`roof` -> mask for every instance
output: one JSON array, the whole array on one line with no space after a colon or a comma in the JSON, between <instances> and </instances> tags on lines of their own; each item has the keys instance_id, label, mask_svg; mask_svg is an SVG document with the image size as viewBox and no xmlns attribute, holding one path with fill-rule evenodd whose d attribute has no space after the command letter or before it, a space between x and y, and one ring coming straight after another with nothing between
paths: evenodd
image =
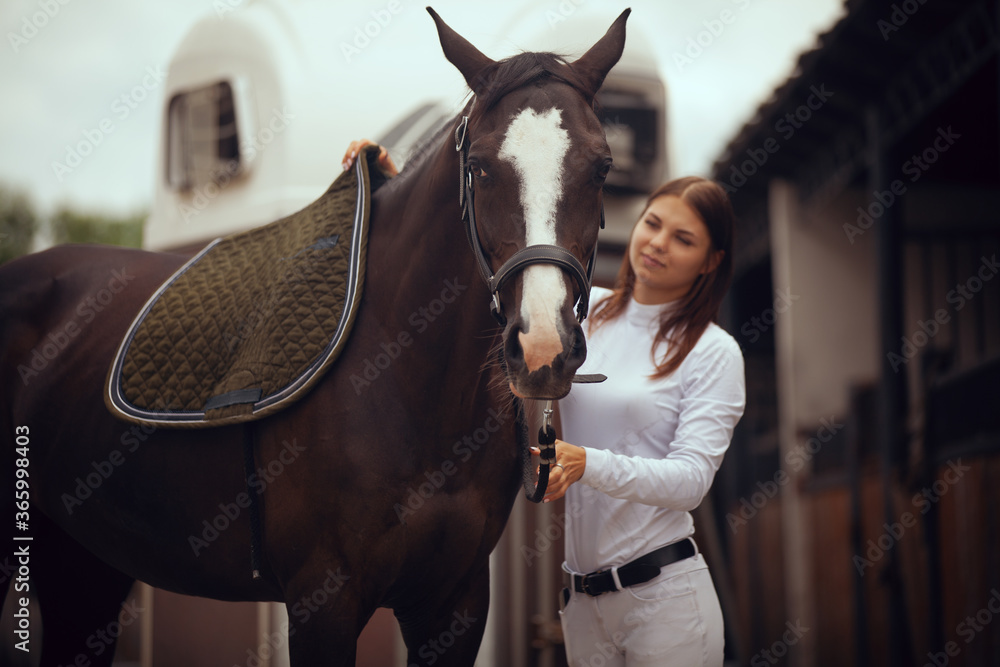
<instances>
[{"instance_id":1,"label":"roof","mask_svg":"<svg viewBox=\"0 0 1000 667\"><path fill-rule=\"evenodd\" d=\"M802 54L789 78L762 103L712 165L712 176L733 193L743 188L760 191L770 178L779 177L795 181L806 196L838 193L866 167L868 138L876 130L882 142L892 144L932 111L997 51L995 3L983 1L931 2L924 0L847 0L845 17L818 38L816 47Z\"/></svg>"}]
</instances>

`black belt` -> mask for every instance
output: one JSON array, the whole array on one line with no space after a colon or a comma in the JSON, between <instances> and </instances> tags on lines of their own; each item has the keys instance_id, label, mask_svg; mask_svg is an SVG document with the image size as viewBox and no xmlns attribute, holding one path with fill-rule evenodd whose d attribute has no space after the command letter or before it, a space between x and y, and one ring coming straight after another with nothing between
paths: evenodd
<instances>
[{"instance_id":1,"label":"black belt","mask_svg":"<svg viewBox=\"0 0 1000 667\"><path fill-rule=\"evenodd\" d=\"M615 570L622 588L644 583L656 577L664 566L694 556L696 552L692 540L688 538L655 550L619 567L597 571L584 575L572 575L574 590L595 597L604 593L620 590L614 579Z\"/></svg>"}]
</instances>

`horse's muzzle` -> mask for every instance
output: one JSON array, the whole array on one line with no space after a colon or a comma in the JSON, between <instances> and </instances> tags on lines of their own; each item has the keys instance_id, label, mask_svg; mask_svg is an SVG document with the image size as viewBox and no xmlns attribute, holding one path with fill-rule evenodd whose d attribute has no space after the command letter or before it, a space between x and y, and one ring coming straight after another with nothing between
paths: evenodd
<instances>
[{"instance_id":1,"label":"horse's muzzle","mask_svg":"<svg viewBox=\"0 0 1000 667\"><path fill-rule=\"evenodd\" d=\"M508 376L513 392L520 397L541 400L554 400L562 398L569 393L575 374L586 358L586 343L581 326L574 319L564 320L565 326L558 336L532 334L531 330L522 328L519 317L506 331L504 350Z\"/></svg>"}]
</instances>

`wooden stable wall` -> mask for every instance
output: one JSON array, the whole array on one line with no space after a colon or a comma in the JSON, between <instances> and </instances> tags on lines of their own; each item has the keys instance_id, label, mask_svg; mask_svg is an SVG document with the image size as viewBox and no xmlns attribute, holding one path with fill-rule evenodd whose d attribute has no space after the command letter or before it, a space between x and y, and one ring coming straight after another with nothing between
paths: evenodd
<instances>
[{"instance_id":1,"label":"wooden stable wall","mask_svg":"<svg viewBox=\"0 0 1000 667\"><path fill-rule=\"evenodd\" d=\"M888 624L890 563L894 557L903 586L908 650L901 664L963 667L1000 666L1000 455L955 458L936 466L933 478L926 483L898 479L892 495L894 522L886 522L878 461L867 461L860 476L860 550L854 551L851 535L851 489L847 478L816 480L806 494L812 530L809 547L814 619L809 628L815 648L811 665L888 665ZM766 651L776 658L784 649L779 645L790 621L786 613L782 555L781 496L770 499L754 517L731 534L728 558L738 609L737 629L742 651L740 665L770 664ZM930 570L932 563L927 550L927 516L937 510L941 588L941 620L938 640L930 623ZM859 609L855 607L854 585L859 577L864 596ZM735 516L741 511L738 505L727 508Z\"/></svg>"},{"instance_id":2,"label":"wooden stable wall","mask_svg":"<svg viewBox=\"0 0 1000 667\"><path fill-rule=\"evenodd\" d=\"M987 457L962 459L963 464L972 468L940 498L940 533L941 545L944 640L955 644L960 652L948 664L960 667L967 665L1000 665L1000 454ZM946 646L932 646L928 649L939 653ZM939 466L940 473L948 466Z\"/></svg>"}]
</instances>

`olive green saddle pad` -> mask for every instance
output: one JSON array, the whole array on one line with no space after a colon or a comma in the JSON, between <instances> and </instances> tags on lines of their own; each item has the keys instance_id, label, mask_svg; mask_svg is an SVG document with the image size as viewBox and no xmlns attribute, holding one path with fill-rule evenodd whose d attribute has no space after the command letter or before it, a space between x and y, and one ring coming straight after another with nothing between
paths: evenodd
<instances>
[{"instance_id":1,"label":"olive green saddle pad","mask_svg":"<svg viewBox=\"0 0 1000 667\"><path fill-rule=\"evenodd\" d=\"M374 165L377 148L362 151L353 168L343 173L319 199L297 213L270 224L214 241L174 274L151 297L134 320L118 350L106 381L105 402L114 414L126 420L169 427L194 428L243 422L265 417L301 398L334 362L345 344L359 307L364 278L371 191L386 180Z\"/></svg>"}]
</instances>

